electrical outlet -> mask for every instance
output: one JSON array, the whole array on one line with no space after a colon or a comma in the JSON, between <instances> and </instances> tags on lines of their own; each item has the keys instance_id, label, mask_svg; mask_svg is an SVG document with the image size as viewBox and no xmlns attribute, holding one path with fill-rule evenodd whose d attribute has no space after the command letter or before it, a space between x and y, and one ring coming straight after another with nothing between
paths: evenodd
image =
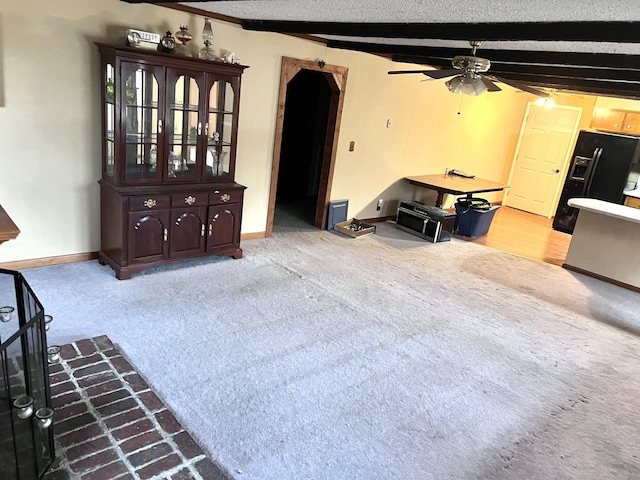
<instances>
[{"instance_id":1,"label":"electrical outlet","mask_svg":"<svg viewBox=\"0 0 640 480\"><path fill-rule=\"evenodd\" d=\"M383 199L379 199L377 203L376 211L380 211L383 204Z\"/></svg>"}]
</instances>

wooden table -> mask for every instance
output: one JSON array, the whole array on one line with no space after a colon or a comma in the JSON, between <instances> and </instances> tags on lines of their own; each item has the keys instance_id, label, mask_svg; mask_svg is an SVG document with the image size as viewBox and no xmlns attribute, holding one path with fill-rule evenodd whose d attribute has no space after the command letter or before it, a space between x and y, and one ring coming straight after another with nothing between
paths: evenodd
<instances>
[{"instance_id":1,"label":"wooden table","mask_svg":"<svg viewBox=\"0 0 640 480\"><path fill-rule=\"evenodd\" d=\"M0 205L0 244L8 240L14 239L19 235L20 231L7 214L4 209Z\"/></svg>"},{"instance_id":2,"label":"wooden table","mask_svg":"<svg viewBox=\"0 0 640 480\"><path fill-rule=\"evenodd\" d=\"M473 194L479 193L501 191L509 187L506 185L477 177L471 178L467 178L455 175L436 174L429 175L406 177L410 184L437 191L438 194L435 207L436 206L441 208L444 194L465 195L470 199Z\"/></svg>"}]
</instances>

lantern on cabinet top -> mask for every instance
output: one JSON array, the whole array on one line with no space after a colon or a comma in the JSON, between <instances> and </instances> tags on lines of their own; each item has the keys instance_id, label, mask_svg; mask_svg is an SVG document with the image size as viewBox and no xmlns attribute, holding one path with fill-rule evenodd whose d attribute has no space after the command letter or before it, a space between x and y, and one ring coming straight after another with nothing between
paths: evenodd
<instances>
[{"instance_id":1,"label":"lantern on cabinet top","mask_svg":"<svg viewBox=\"0 0 640 480\"><path fill-rule=\"evenodd\" d=\"M160 41L158 46L158 50L165 53L173 53L175 49L176 45L175 39L170 31L167 31L164 37Z\"/></svg>"},{"instance_id":2,"label":"lantern on cabinet top","mask_svg":"<svg viewBox=\"0 0 640 480\"><path fill-rule=\"evenodd\" d=\"M210 19L205 17L205 24L203 28L202 35L205 46L200 50L199 54L199 58L209 60L216 60L215 50L213 48L213 32Z\"/></svg>"},{"instance_id":3,"label":"lantern on cabinet top","mask_svg":"<svg viewBox=\"0 0 640 480\"><path fill-rule=\"evenodd\" d=\"M181 26L179 30L174 35L175 39L179 41L180 43L176 45L175 53L186 56L191 57L192 54L187 45L190 40L192 40L192 36L188 30L186 26Z\"/></svg>"}]
</instances>

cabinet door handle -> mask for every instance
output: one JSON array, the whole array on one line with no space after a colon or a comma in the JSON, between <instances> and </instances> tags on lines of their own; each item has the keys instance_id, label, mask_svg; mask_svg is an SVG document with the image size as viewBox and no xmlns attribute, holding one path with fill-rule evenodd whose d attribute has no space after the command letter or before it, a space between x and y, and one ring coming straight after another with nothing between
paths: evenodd
<instances>
[{"instance_id":1,"label":"cabinet door handle","mask_svg":"<svg viewBox=\"0 0 640 480\"><path fill-rule=\"evenodd\" d=\"M187 198L186 196L184 200L187 205L191 205L196 202L196 198L190 195Z\"/></svg>"},{"instance_id":2,"label":"cabinet door handle","mask_svg":"<svg viewBox=\"0 0 640 480\"><path fill-rule=\"evenodd\" d=\"M205 124L205 133L207 137L209 134L209 124L207 121Z\"/></svg>"},{"instance_id":3,"label":"cabinet door handle","mask_svg":"<svg viewBox=\"0 0 640 480\"><path fill-rule=\"evenodd\" d=\"M159 119L158 122L158 133L161 134L162 134L163 123L161 119Z\"/></svg>"},{"instance_id":4,"label":"cabinet door handle","mask_svg":"<svg viewBox=\"0 0 640 480\"><path fill-rule=\"evenodd\" d=\"M206 225L202 224L201 229L201 236L204 237L205 235L205 226Z\"/></svg>"},{"instance_id":5,"label":"cabinet door handle","mask_svg":"<svg viewBox=\"0 0 640 480\"><path fill-rule=\"evenodd\" d=\"M210 237L212 234L212 225L210 222L208 229L209 233L208 234Z\"/></svg>"},{"instance_id":6,"label":"cabinet door handle","mask_svg":"<svg viewBox=\"0 0 640 480\"><path fill-rule=\"evenodd\" d=\"M164 242L167 242L168 238L168 230L166 227L164 230Z\"/></svg>"},{"instance_id":7,"label":"cabinet door handle","mask_svg":"<svg viewBox=\"0 0 640 480\"><path fill-rule=\"evenodd\" d=\"M198 122L198 135L201 135L202 133L202 122Z\"/></svg>"}]
</instances>

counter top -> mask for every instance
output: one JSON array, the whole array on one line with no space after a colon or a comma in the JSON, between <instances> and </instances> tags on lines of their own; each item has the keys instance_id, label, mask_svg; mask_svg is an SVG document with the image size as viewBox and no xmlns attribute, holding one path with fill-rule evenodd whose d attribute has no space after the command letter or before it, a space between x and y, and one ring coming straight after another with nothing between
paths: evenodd
<instances>
[{"instance_id":1,"label":"counter top","mask_svg":"<svg viewBox=\"0 0 640 480\"><path fill-rule=\"evenodd\" d=\"M568 205L577 208L633 222L640 223L640 209L635 208L595 199L585 198L573 198L568 200Z\"/></svg>"},{"instance_id":2,"label":"counter top","mask_svg":"<svg viewBox=\"0 0 640 480\"><path fill-rule=\"evenodd\" d=\"M627 190L622 193L626 196L640 198L640 189L637 188L632 190Z\"/></svg>"}]
</instances>

